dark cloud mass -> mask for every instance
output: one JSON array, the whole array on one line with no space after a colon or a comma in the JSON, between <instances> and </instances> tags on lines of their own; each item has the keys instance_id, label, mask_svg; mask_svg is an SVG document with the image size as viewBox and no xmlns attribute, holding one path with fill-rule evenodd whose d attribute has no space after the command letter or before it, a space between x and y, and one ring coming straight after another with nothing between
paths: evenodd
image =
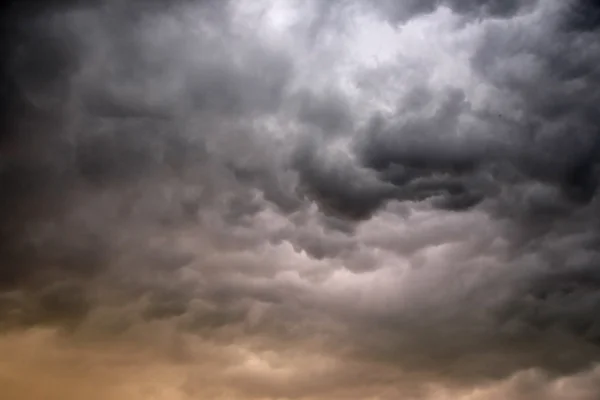
<instances>
[{"instance_id":1,"label":"dark cloud mass","mask_svg":"<svg viewBox=\"0 0 600 400\"><path fill-rule=\"evenodd\" d=\"M325 399L597 399L600 395L600 246L600 127L600 5L592 0L483 1L258 0L148 2L100 1L9 2L2 15L2 130L0 136L0 347L0 398L7 399Z\"/></svg>"}]
</instances>

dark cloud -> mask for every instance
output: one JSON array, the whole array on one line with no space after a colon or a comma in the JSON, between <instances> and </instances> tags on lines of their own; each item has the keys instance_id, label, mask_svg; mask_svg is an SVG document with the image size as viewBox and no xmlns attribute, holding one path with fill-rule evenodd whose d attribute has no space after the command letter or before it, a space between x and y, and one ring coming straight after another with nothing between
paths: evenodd
<instances>
[{"instance_id":1,"label":"dark cloud","mask_svg":"<svg viewBox=\"0 0 600 400\"><path fill-rule=\"evenodd\" d=\"M305 186L305 191L327 210L334 213L338 212L343 215L352 219L366 219L377 209L381 207L383 202L393 196L393 187L377 181L375 177L369 175L368 171L361 170L347 159L345 163L343 159L339 162L334 158L325 154L321 155L316 145L308 145L298 153L297 165L300 171L301 183Z\"/></svg>"},{"instance_id":2,"label":"dark cloud","mask_svg":"<svg viewBox=\"0 0 600 400\"><path fill-rule=\"evenodd\" d=\"M564 16L565 22L564 27L569 30L580 31L594 31L598 29L600 22L600 4L595 0L580 0L572 2L572 3L568 13Z\"/></svg>"},{"instance_id":3,"label":"dark cloud","mask_svg":"<svg viewBox=\"0 0 600 400\"><path fill-rule=\"evenodd\" d=\"M542 393L549 398L570 398L553 384L559 376L595 394L593 364L599 360L598 295L598 203L600 42L595 34L595 2L492 1L284 3L185 1L172 3L110 2L15 5L2 23L6 33L2 74L4 128L0 142L0 326L20 338L3 337L0 346L47 344L59 354L74 353L99 365L101 349L122 340L171 341L165 353L147 355L168 370L208 376L215 391L179 382L176 388L212 398L223 387L231 387L238 398L364 398L381 393L413 392L416 398L428 398L427 384L457 392L471 387L494 396ZM373 40L363 30L371 24L392 35L399 44ZM62 332L64 344L26 332L24 328ZM149 364L137 355L129 360L142 372ZM547 378L525 378L529 370L541 370ZM40 372L24 360L17 370ZM77 346L94 342L94 348L84 355ZM521 387L519 378L530 383L531 393Z\"/></svg>"},{"instance_id":4,"label":"dark cloud","mask_svg":"<svg viewBox=\"0 0 600 400\"><path fill-rule=\"evenodd\" d=\"M485 18L489 17L500 18L509 18L524 10L530 9L536 4L536 0L509 0L505 1L497 0L469 0L465 1L455 0L433 1L420 1L412 0L404 2L395 2L386 0L374 1L385 16L395 22L405 22L418 15L435 12L439 7L446 7L458 14L463 15L469 18Z\"/></svg>"}]
</instances>

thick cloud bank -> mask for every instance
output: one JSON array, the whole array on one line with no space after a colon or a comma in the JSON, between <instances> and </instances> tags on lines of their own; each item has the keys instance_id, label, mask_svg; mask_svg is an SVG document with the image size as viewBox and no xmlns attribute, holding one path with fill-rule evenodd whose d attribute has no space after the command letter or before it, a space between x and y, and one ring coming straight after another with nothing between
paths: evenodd
<instances>
[{"instance_id":1,"label":"thick cloud bank","mask_svg":"<svg viewBox=\"0 0 600 400\"><path fill-rule=\"evenodd\" d=\"M95 1L14 2L3 12L2 123L0 142L0 353L0 397L10 399L306 399L597 399L600 395L600 195L600 4L591 0L479 0L461 1L313 0Z\"/></svg>"}]
</instances>

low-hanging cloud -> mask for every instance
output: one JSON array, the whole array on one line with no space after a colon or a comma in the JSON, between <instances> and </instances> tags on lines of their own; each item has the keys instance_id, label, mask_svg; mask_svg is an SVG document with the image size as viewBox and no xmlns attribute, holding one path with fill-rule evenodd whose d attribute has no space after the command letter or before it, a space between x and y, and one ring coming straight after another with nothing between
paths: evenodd
<instances>
[{"instance_id":1,"label":"low-hanging cloud","mask_svg":"<svg viewBox=\"0 0 600 400\"><path fill-rule=\"evenodd\" d=\"M172 3L104 1L15 5L7 11L3 71L3 132L0 138L0 346L12 355L0 364L0 383L9 399L37 398L43 391L26 383L36 380L49 398L206 398L273 399L512 398L591 399L598 396L599 327L598 202L600 42L597 37L598 7L592 1L309 1L184 1ZM86 374L73 365L87 365Z\"/></svg>"}]
</instances>

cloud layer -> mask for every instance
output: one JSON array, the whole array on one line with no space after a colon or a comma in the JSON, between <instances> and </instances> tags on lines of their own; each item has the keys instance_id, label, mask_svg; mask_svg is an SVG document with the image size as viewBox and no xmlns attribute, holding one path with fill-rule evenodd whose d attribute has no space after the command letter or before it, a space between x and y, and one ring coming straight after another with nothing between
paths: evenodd
<instances>
[{"instance_id":1,"label":"cloud layer","mask_svg":"<svg viewBox=\"0 0 600 400\"><path fill-rule=\"evenodd\" d=\"M0 348L10 356L0 363L0 384L11 399L137 399L448 399L595 399L599 394L600 326L597 317L600 300L598 196L600 73L599 7L592 1L307 1L180 1L168 3L132 1L60 2L12 6L5 14L3 133L0 139Z\"/></svg>"}]
</instances>

